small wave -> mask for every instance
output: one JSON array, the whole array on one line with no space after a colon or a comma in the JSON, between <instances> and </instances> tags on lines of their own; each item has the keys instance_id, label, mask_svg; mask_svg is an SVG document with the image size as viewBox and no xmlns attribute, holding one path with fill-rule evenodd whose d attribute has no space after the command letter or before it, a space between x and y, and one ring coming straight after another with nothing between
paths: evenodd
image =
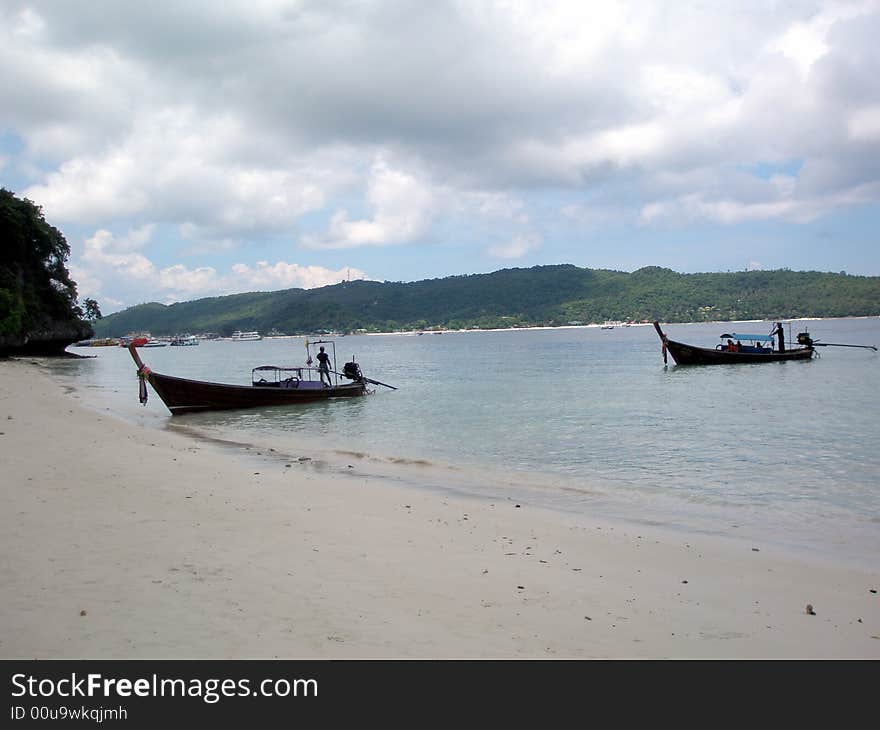
<instances>
[{"instance_id":1,"label":"small wave","mask_svg":"<svg viewBox=\"0 0 880 730\"><path fill-rule=\"evenodd\" d=\"M333 452L343 456L351 457L359 459L366 459L371 458L370 455L364 452L357 451L337 450Z\"/></svg>"},{"instance_id":2,"label":"small wave","mask_svg":"<svg viewBox=\"0 0 880 730\"><path fill-rule=\"evenodd\" d=\"M342 456L379 463L386 463L398 465L410 465L451 470L457 470L456 466L441 463L422 458L415 458L396 456L389 456L373 454L361 451L343 450L335 450L331 453Z\"/></svg>"},{"instance_id":3,"label":"small wave","mask_svg":"<svg viewBox=\"0 0 880 730\"><path fill-rule=\"evenodd\" d=\"M439 466L434 462L423 459L414 459L399 457L392 457L388 459L391 463L424 466ZM450 469L455 468L450 466Z\"/></svg>"},{"instance_id":4,"label":"small wave","mask_svg":"<svg viewBox=\"0 0 880 730\"><path fill-rule=\"evenodd\" d=\"M167 430L179 432L196 439L205 442L227 447L244 448L256 448L255 444L249 442L237 441L213 435L192 426L169 422L166 426Z\"/></svg>"}]
</instances>

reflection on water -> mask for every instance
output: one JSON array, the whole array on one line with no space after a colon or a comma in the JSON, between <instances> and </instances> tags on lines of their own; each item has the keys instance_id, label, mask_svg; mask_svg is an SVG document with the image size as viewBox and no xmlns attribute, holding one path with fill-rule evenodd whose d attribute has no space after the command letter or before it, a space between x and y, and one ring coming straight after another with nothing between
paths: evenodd
<instances>
[{"instance_id":1,"label":"reflection on water","mask_svg":"<svg viewBox=\"0 0 880 730\"><path fill-rule=\"evenodd\" d=\"M421 469L415 478L421 486L469 490L492 496L522 494L566 510L584 510L686 525L699 529L771 534L792 545L862 556L880 549L878 418L880 413L879 356L871 351L826 348L815 361L703 367L663 366L657 334L649 327L584 328L526 331L449 333L443 336L353 336L337 339L338 366L355 356L366 376L397 386L396 392L377 386L374 396L285 407L180 416L173 423L232 440L268 444L280 451L364 454L357 468L377 472L398 460L434 464L437 470ZM305 356L304 339L206 343L197 348L160 348L140 351L155 371L191 378L246 384L255 365L301 365ZM170 416L154 392L146 409L137 404L137 381L128 352L121 348L96 348L97 358L52 365L93 406L154 427L170 422ZM862 344L880 344L880 319L810 321L810 332L815 339ZM670 338L712 347L727 325L666 325ZM770 323L750 323L749 328L769 331ZM409 469L394 478L413 478Z\"/></svg>"}]
</instances>

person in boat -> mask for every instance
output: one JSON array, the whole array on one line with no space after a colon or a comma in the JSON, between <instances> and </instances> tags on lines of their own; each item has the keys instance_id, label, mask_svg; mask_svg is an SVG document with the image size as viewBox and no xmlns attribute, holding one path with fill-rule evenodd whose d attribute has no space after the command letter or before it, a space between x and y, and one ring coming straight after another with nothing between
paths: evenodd
<instances>
[{"instance_id":1,"label":"person in boat","mask_svg":"<svg viewBox=\"0 0 880 730\"><path fill-rule=\"evenodd\" d=\"M775 335L778 337L778 352L785 352L785 343L782 323L777 322L774 329L771 333L771 337Z\"/></svg>"},{"instance_id":2,"label":"person in boat","mask_svg":"<svg viewBox=\"0 0 880 730\"><path fill-rule=\"evenodd\" d=\"M317 355L319 375L323 384L326 376L326 383L328 387L332 385L330 378L330 357L325 351L324 347L320 345L319 352Z\"/></svg>"},{"instance_id":3,"label":"person in boat","mask_svg":"<svg viewBox=\"0 0 880 730\"><path fill-rule=\"evenodd\" d=\"M737 349L736 345L733 343L732 339L728 339L727 342L727 351L731 352L735 352Z\"/></svg>"}]
</instances>

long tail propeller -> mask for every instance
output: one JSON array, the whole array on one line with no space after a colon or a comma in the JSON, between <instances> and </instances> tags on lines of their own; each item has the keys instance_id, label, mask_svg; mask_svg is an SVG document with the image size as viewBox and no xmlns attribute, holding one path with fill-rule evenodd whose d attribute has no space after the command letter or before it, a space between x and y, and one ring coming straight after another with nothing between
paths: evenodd
<instances>
[{"instance_id":1,"label":"long tail propeller","mask_svg":"<svg viewBox=\"0 0 880 730\"><path fill-rule=\"evenodd\" d=\"M848 347L857 348L870 349L876 352L879 349L875 346L871 345L843 344L839 343L825 343L817 341L813 341L813 346L829 346Z\"/></svg>"},{"instance_id":2,"label":"long tail propeller","mask_svg":"<svg viewBox=\"0 0 880 730\"><path fill-rule=\"evenodd\" d=\"M368 383L376 385L380 385L388 388L394 390L398 389L397 387L378 381L371 379L361 375L360 379ZM350 376L345 373L341 373L334 371L330 371L337 375L350 379L354 379Z\"/></svg>"}]
</instances>

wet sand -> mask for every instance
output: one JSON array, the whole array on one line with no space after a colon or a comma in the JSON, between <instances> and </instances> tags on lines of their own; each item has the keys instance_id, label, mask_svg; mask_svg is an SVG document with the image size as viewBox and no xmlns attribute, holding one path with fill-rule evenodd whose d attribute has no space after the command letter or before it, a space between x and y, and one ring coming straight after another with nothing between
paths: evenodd
<instances>
[{"instance_id":1,"label":"wet sand","mask_svg":"<svg viewBox=\"0 0 880 730\"><path fill-rule=\"evenodd\" d=\"M880 574L777 553L770 546L683 535L543 509L525 503L471 499L404 486L339 465L319 469L307 456L277 452L245 455L234 447L197 440L177 431L146 428L89 410L29 360L0 360L0 555L0 658L515 658L880 658Z\"/></svg>"}]
</instances>

